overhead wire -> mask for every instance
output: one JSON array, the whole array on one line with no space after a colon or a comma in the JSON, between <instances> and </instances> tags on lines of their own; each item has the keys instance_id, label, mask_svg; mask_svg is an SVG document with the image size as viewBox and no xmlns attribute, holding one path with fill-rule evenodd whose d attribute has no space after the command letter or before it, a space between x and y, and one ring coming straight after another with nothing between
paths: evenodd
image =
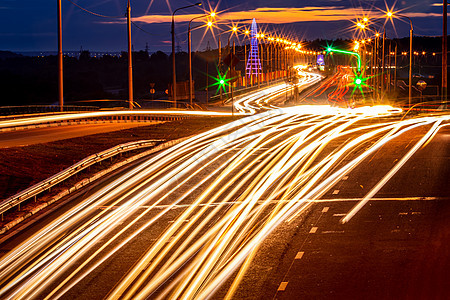
<instances>
[{"instance_id":1,"label":"overhead wire","mask_svg":"<svg viewBox=\"0 0 450 300\"><path fill-rule=\"evenodd\" d=\"M96 13L85 8L79 5L71 0L66 0L68 1L75 6L84 11L88 13L99 17L108 18L123 18L126 14L119 16L109 16L97 13Z\"/></svg>"}]
</instances>

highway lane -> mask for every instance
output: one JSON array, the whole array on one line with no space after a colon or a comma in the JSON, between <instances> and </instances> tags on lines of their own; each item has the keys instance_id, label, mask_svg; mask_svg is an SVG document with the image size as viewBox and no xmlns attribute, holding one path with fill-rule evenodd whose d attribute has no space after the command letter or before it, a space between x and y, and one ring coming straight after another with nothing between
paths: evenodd
<instances>
[{"instance_id":1,"label":"highway lane","mask_svg":"<svg viewBox=\"0 0 450 300\"><path fill-rule=\"evenodd\" d=\"M418 151L412 160L407 163L352 220L345 224L340 222L373 183L384 175L401 156L402 148L416 140L417 135L406 135L384 146L384 151L374 155L368 163L357 168L328 192L314 207L305 221L296 228L290 228L298 234L285 242L291 243L288 252L267 281L268 287L265 291L274 299L312 298L317 299L346 299L350 298L365 299L445 299L449 297L448 284L448 270L450 266L450 188L448 182L450 171L450 145L448 139L450 132L448 127L442 129L428 145Z\"/></svg>"},{"instance_id":2,"label":"highway lane","mask_svg":"<svg viewBox=\"0 0 450 300\"><path fill-rule=\"evenodd\" d=\"M6 132L0 132L0 148L5 148L26 146L35 144L44 143L65 139L80 137L95 134L116 131L133 128L141 126L145 126L162 123L158 121L149 121L145 122L115 123L84 124L76 125L68 125L22 130Z\"/></svg>"},{"instance_id":3,"label":"highway lane","mask_svg":"<svg viewBox=\"0 0 450 300\"><path fill-rule=\"evenodd\" d=\"M190 139L149 159L83 200L76 208L54 220L37 234L0 259L1 296L24 297L69 297L86 298L111 297L138 298L153 295L202 299L220 292L218 287L226 285L226 294L231 297L237 293L263 240L279 226L296 218L309 207L312 199L319 199L351 172L359 167L366 169L365 164L371 156L383 151L384 145L419 128L424 132L413 134L415 138L398 156L399 161L379 170L380 179L389 174L416 147L421 148L448 122L448 116L429 117L400 121L394 117L397 111L388 107L353 109L353 110L314 106L305 106L274 110L242 119Z\"/></svg>"}]
</instances>

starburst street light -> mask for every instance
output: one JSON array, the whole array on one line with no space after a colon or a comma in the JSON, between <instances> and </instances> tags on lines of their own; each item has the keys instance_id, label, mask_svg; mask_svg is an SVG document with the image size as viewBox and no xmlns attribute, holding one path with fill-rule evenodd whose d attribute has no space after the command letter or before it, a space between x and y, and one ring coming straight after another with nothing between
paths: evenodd
<instances>
[{"instance_id":1,"label":"starburst street light","mask_svg":"<svg viewBox=\"0 0 450 300\"><path fill-rule=\"evenodd\" d=\"M408 102L409 106L411 105L412 95L412 60L413 54L412 47L413 29L413 25L412 20L408 16L392 12L394 11L389 9L386 13L386 17L393 22L393 18L405 18L409 20L410 24L410 43L409 72L409 80L408 89L409 93L408 98Z\"/></svg>"},{"instance_id":2,"label":"starburst street light","mask_svg":"<svg viewBox=\"0 0 450 300\"><path fill-rule=\"evenodd\" d=\"M191 34L191 30L201 27L205 27L205 26L209 28L213 25L213 23L210 19L206 24L196 26L193 28L191 28L191 24L194 20L203 18L207 18L209 17L213 18L217 15L216 14L215 12L211 12L208 16L208 14L197 16L190 20L188 27L188 42L189 70L189 100L191 107L193 103L193 95L192 82L193 84L192 75L192 65Z\"/></svg>"},{"instance_id":3,"label":"starburst street light","mask_svg":"<svg viewBox=\"0 0 450 300\"><path fill-rule=\"evenodd\" d=\"M333 48L331 47L327 47L327 52L332 52L344 54L356 56L357 60L357 67L358 71L357 72L358 74L361 73L361 59L359 54L355 52L338 49Z\"/></svg>"},{"instance_id":4,"label":"starburst street light","mask_svg":"<svg viewBox=\"0 0 450 300\"><path fill-rule=\"evenodd\" d=\"M175 25L174 19L175 13L180 10L185 9L196 6L201 6L202 4L201 2L197 2L197 3L181 7L178 8L173 11L172 16L171 30L172 42L172 79L173 83L172 90L172 96L174 101L174 105L175 109L177 107L177 103L176 86L176 75L175 54L175 40L174 23Z\"/></svg>"}]
</instances>

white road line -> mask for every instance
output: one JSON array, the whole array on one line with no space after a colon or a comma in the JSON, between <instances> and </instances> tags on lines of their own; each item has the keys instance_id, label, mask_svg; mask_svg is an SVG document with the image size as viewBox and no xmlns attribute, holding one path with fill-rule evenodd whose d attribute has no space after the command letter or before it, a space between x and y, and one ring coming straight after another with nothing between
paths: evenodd
<instances>
[{"instance_id":1,"label":"white road line","mask_svg":"<svg viewBox=\"0 0 450 300\"><path fill-rule=\"evenodd\" d=\"M350 176L345 176L343 177L342 178L343 182L344 181L348 179L349 177Z\"/></svg>"},{"instance_id":2,"label":"white road line","mask_svg":"<svg viewBox=\"0 0 450 300\"><path fill-rule=\"evenodd\" d=\"M325 207L322 209L322 213L324 213L328 212L329 208L330 207Z\"/></svg>"},{"instance_id":3,"label":"white road line","mask_svg":"<svg viewBox=\"0 0 450 300\"><path fill-rule=\"evenodd\" d=\"M320 233L325 234L340 233L346 233L343 231L323 231Z\"/></svg>"},{"instance_id":4,"label":"white road line","mask_svg":"<svg viewBox=\"0 0 450 300\"><path fill-rule=\"evenodd\" d=\"M341 217L346 215L346 213L336 213L338 214L333 214L334 217Z\"/></svg>"},{"instance_id":5,"label":"white road line","mask_svg":"<svg viewBox=\"0 0 450 300\"><path fill-rule=\"evenodd\" d=\"M334 190L332 194L335 195L339 193L339 190Z\"/></svg>"},{"instance_id":6,"label":"white road line","mask_svg":"<svg viewBox=\"0 0 450 300\"><path fill-rule=\"evenodd\" d=\"M300 253L299 251L295 257L296 261L298 259L301 259L303 257L304 253L302 250Z\"/></svg>"},{"instance_id":7,"label":"white road line","mask_svg":"<svg viewBox=\"0 0 450 300\"><path fill-rule=\"evenodd\" d=\"M450 198L446 197L404 197L400 198L372 198L371 201L428 201L443 200L447 200ZM331 202L335 202L354 201L359 201L363 198L345 198L337 199L339 198L335 198L333 199L326 199L314 200L314 202L320 203Z\"/></svg>"},{"instance_id":8,"label":"white road line","mask_svg":"<svg viewBox=\"0 0 450 300\"><path fill-rule=\"evenodd\" d=\"M309 233L316 233L316 232L318 228L319 227L312 227Z\"/></svg>"},{"instance_id":9,"label":"white road line","mask_svg":"<svg viewBox=\"0 0 450 300\"><path fill-rule=\"evenodd\" d=\"M278 287L278 291L284 291L286 289L288 282L281 282L280 286Z\"/></svg>"}]
</instances>

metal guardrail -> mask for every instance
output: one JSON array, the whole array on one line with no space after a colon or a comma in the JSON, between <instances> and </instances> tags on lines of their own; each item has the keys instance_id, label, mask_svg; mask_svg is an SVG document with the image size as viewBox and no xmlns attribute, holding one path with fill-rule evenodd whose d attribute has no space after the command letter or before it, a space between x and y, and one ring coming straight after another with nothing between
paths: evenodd
<instances>
[{"instance_id":1,"label":"metal guardrail","mask_svg":"<svg viewBox=\"0 0 450 300\"><path fill-rule=\"evenodd\" d=\"M0 203L0 213L3 221L3 214L12 208L18 206L20 209L20 204L25 201L36 196L86 168L96 163L128 151L154 146L158 140L142 140L140 141L132 142L121 144L101 152L89 156L69 167L45 180L42 181L8 198Z\"/></svg>"},{"instance_id":2,"label":"metal guardrail","mask_svg":"<svg viewBox=\"0 0 450 300\"><path fill-rule=\"evenodd\" d=\"M6 132L27 129L31 129L45 127L68 125L94 124L101 123L143 122L166 121L175 121L200 116L203 114L191 114L187 113L183 114L166 112L156 113L158 112L141 112L137 110L133 111L120 112L112 111L101 111L89 113L69 113L57 114L49 116L39 116L34 118L32 117L23 118L4 120L0 120L0 132ZM216 112L215 116L221 116L221 114ZM207 115L210 116L214 116L214 113Z\"/></svg>"}]
</instances>

